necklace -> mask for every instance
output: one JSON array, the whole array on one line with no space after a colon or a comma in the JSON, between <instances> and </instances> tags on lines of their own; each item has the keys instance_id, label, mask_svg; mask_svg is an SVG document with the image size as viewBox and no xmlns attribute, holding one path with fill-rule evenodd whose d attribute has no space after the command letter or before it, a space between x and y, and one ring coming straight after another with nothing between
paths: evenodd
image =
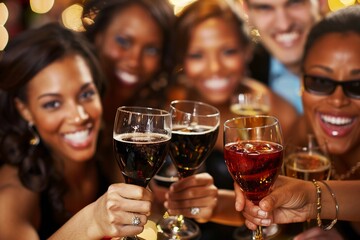
<instances>
[{"instance_id":1,"label":"necklace","mask_svg":"<svg viewBox=\"0 0 360 240\"><path fill-rule=\"evenodd\" d=\"M360 167L360 161L352 167L351 168L350 170L343 174L337 174L335 168L336 167L332 167L331 173L332 177L336 180L342 180L347 179L357 171Z\"/></svg>"}]
</instances>

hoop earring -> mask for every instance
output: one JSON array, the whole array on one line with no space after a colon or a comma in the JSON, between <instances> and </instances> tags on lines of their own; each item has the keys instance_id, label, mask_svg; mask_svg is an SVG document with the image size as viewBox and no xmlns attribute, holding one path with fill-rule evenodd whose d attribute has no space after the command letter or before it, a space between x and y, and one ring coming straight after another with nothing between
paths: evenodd
<instances>
[{"instance_id":1,"label":"hoop earring","mask_svg":"<svg viewBox=\"0 0 360 240\"><path fill-rule=\"evenodd\" d=\"M28 124L28 128L30 132L32 135L32 137L29 142L31 146L37 146L40 142L40 138L38 134L34 128L34 124L30 122Z\"/></svg>"}]
</instances>

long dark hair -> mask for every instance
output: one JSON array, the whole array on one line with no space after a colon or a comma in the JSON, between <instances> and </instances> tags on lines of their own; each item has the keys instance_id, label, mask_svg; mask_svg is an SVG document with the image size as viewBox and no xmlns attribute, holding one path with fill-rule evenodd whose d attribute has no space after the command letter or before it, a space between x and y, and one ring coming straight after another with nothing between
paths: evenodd
<instances>
[{"instance_id":1,"label":"long dark hair","mask_svg":"<svg viewBox=\"0 0 360 240\"><path fill-rule=\"evenodd\" d=\"M352 32L356 33L360 35L360 5L353 5L336 11L328 15L319 22L313 26L307 37L307 41L305 45L303 57L302 62L302 67L303 71L304 62L310 50L316 41L322 37L330 33L344 33Z\"/></svg>"},{"instance_id":2,"label":"long dark hair","mask_svg":"<svg viewBox=\"0 0 360 240\"><path fill-rule=\"evenodd\" d=\"M27 85L37 74L52 63L70 55L79 55L85 60L88 65L96 85L100 93L104 91L104 81L97 60L88 42L80 35L64 28L58 24L52 23L36 29L28 30L16 36L7 46L0 60L0 147L0 165L8 164L17 167L20 181L27 188L32 191L41 193L46 192L55 210L63 210L62 195L65 189L62 173L55 168L55 162L46 146L41 142L36 146L30 145L30 139L33 138L33 134L29 129L28 123L21 116L17 110L15 104L16 97L25 103L27 102Z\"/></svg>"}]
</instances>

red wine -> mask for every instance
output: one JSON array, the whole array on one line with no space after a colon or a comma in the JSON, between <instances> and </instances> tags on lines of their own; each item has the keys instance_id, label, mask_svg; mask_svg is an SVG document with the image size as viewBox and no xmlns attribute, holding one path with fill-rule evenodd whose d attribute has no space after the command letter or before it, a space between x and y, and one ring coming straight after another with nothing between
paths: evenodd
<instances>
[{"instance_id":1,"label":"red wine","mask_svg":"<svg viewBox=\"0 0 360 240\"><path fill-rule=\"evenodd\" d=\"M114 147L115 157L127 183L133 184L145 187L160 168L163 163L168 152L168 148L170 141L170 137L166 135L151 133L127 133L114 136Z\"/></svg>"},{"instance_id":2,"label":"red wine","mask_svg":"<svg viewBox=\"0 0 360 240\"><path fill-rule=\"evenodd\" d=\"M257 204L263 197L267 195L270 188L276 179L281 169L283 154L283 147L280 145L275 143L263 141L241 141L227 144L224 150L224 156L229 172L245 193L248 199Z\"/></svg>"},{"instance_id":3,"label":"red wine","mask_svg":"<svg viewBox=\"0 0 360 240\"><path fill-rule=\"evenodd\" d=\"M330 160L326 157L322 155L314 153L315 154L303 153L293 153L287 157L285 167L285 171L286 175L292 177L305 180L327 180L330 175Z\"/></svg>"},{"instance_id":4,"label":"red wine","mask_svg":"<svg viewBox=\"0 0 360 240\"><path fill-rule=\"evenodd\" d=\"M193 175L195 172L209 155L214 146L217 139L219 127L202 126L197 125L184 128L173 127L172 132L172 137L170 147L170 155L174 163L177 167L178 173L181 178Z\"/></svg>"}]
</instances>

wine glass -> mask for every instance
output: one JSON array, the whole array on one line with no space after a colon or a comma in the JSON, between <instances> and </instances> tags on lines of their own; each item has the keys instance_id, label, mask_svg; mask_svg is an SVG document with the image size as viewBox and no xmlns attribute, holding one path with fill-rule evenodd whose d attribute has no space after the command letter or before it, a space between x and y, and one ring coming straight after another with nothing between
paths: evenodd
<instances>
[{"instance_id":1,"label":"wine glass","mask_svg":"<svg viewBox=\"0 0 360 240\"><path fill-rule=\"evenodd\" d=\"M141 107L122 106L117 109L113 131L113 142L115 157L121 171L125 179L126 183L146 187L151 179L161 167L168 152L171 135L171 117L170 113L164 110L151 108ZM122 238L127 240L136 239L141 239L136 236Z\"/></svg>"},{"instance_id":2,"label":"wine glass","mask_svg":"<svg viewBox=\"0 0 360 240\"><path fill-rule=\"evenodd\" d=\"M231 98L230 111L237 115L241 116L262 115L266 115L269 113L270 107L270 101L269 96L264 93L252 92L246 92L244 93L240 93L236 94Z\"/></svg>"},{"instance_id":3,"label":"wine glass","mask_svg":"<svg viewBox=\"0 0 360 240\"><path fill-rule=\"evenodd\" d=\"M269 114L270 108L270 98L268 94L261 92L251 92L247 91L249 92L245 92L237 93L232 96L231 100L230 109L231 112L239 116L267 115ZM244 226L243 226L236 229L234 233L234 239L251 239L252 232ZM263 229L263 234L267 237L273 237L279 233L280 229L278 224L271 224L271 225Z\"/></svg>"},{"instance_id":4,"label":"wine glass","mask_svg":"<svg viewBox=\"0 0 360 240\"><path fill-rule=\"evenodd\" d=\"M287 146L285 153L284 166L284 171L285 175L291 177L310 181L314 180L318 181L323 180L329 180L331 172L331 162L326 143L319 145L316 140L316 137L312 134L308 134L307 140L307 144L303 146L299 145L291 145ZM303 229L306 230L310 228L313 224L312 225L310 219L304 223Z\"/></svg>"},{"instance_id":5,"label":"wine glass","mask_svg":"<svg viewBox=\"0 0 360 240\"><path fill-rule=\"evenodd\" d=\"M306 180L312 181L313 179L318 181L323 180L327 180L330 178L331 166L331 162L326 143L321 146L317 143L315 136L312 134L308 134L308 140L307 145L303 146L295 146L291 145L287 146L285 153L284 168L285 175L291 177Z\"/></svg>"},{"instance_id":6,"label":"wine glass","mask_svg":"<svg viewBox=\"0 0 360 240\"><path fill-rule=\"evenodd\" d=\"M255 116L244 116L235 118L228 120L224 123L224 159L230 173L235 181L237 182L247 198L255 204L259 203L261 199L267 195L281 170L283 159L283 149L281 128L278 119L272 116L257 115ZM263 239L261 226L257 226L257 230L253 231L252 240L258 240Z\"/></svg>"},{"instance_id":7,"label":"wine glass","mask_svg":"<svg viewBox=\"0 0 360 240\"><path fill-rule=\"evenodd\" d=\"M177 169L179 178L184 178L193 175L199 169L202 164L210 154L216 142L218 135L220 120L220 114L219 110L212 106L202 102L186 100L176 100L171 102L170 107L170 112L172 116L172 137L170 147L170 155L173 162ZM181 214L177 216L169 216L159 221L158 226L159 231L163 233L167 237L171 239L192 239L200 234L200 229L196 223L183 217Z\"/></svg>"}]
</instances>

